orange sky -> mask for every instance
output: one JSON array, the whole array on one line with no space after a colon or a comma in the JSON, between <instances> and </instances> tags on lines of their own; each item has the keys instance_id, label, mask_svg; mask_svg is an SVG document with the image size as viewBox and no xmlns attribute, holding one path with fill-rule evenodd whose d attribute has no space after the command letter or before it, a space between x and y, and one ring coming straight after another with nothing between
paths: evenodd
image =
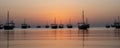
<instances>
[{"instance_id":1,"label":"orange sky","mask_svg":"<svg viewBox=\"0 0 120 48\"><path fill-rule=\"evenodd\" d=\"M10 12L10 16L12 16L11 19L16 20L14 21L18 24L21 24L22 23L24 18L26 19L28 23L33 22L32 25L42 24L46 24L47 20L48 21L51 23L53 23L54 17L58 18L57 19L57 23L60 23L60 20L62 20L63 24L67 24L70 17L72 19L72 23L75 24L77 24L78 21L81 21L81 11L84 10L85 12L85 16L89 19L89 23L93 25L91 26L100 26L108 23L112 23L112 22L116 16L120 16L120 4L119 6L120 0L0 0L0 16L5 19L2 19L1 19L3 22L4 24L7 10L11 11ZM94 25L95 24L97 25Z\"/></svg>"}]
</instances>

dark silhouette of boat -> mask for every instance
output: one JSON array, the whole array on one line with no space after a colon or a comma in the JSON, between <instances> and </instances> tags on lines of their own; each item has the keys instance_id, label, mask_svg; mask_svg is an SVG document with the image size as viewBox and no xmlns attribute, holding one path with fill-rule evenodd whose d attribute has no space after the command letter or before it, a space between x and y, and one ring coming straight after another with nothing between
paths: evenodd
<instances>
[{"instance_id":1,"label":"dark silhouette of boat","mask_svg":"<svg viewBox=\"0 0 120 48\"><path fill-rule=\"evenodd\" d=\"M8 10L7 17L7 21L4 25L4 30L13 30L15 28L15 24L12 20L10 23L9 18L9 12Z\"/></svg>"},{"instance_id":2,"label":"dark silhouette of boat","mask_svg":"<svg viewBox=\"0 0 120 48\"><path fill-rule=\"evenodd\" d=\"M106 28L110 28L111 26L110 25L106 25Z\"/></svg>"},{"instance_id":3,"label":"dark silhouette of boat","mask_svg":"<svg viewBox=\"0 0 120 48\"><path fill-rule=\"evenodd\" d=\"M85 24L84 15L84 11L82 11L82 16L83 22L82 23L78 23L78 29L88 29L90 27L88 23L88 20L86 18L86 22Z\"/></svg>"},{"instance_id":4,"label":"dark silhouette of boat","mask_svg":"<svg viewBox=\"0 0 120 48\"><path fill-rule=\"evenodd\" d=\"M67 28L73 28L73 27L70 23L69 25L68 23Z\"/></svg>"},{"instance_id":5,"label":"dark silhouette of boat","mask_svg":"<svg viewBox=\"0 0 120 48\"><path fill-rule=\"evenodd\" d=\"M48 23L48 20L47 23L45 26L45 28L49 28L50 27Z\"/></svg>"},{"instance_id":6,"label":"dark silhouette of boat","mask_svg":"<svg viewBox=\"0 0 120 48\"><path fill-rule=\"evenodd\" d=\"M51 24L51 28L53 29L57 29L58 28L57 24Z\"/></svg>"},{"instance_id":7,"label":"dark silhouette of boat","mask_svg":"<svg viewBox=\"0 0 120 48\"><path fill-rule=\"evenodd\" d=\"M64 28L64 24L63 26L62 21L60 21L59 28Z\"/></svg>"},{"instance_id":8,"label":"dark silhouette of boat","mask_svg":"<svg viewBox=\"0 0 120 48\"><path fill-rule=\"evenodd\" d=\"M27 26L26 22L24 18L24 22L25 23L21 24L21 28L23 29L27 29L28 28L28 24Z\"/></svg>"},{"instance_id":9,"label":"dark silhouette of boat","mask_svg":"<svg viewBox=\"0 0 120 48\"><path fill-rule=\"evenodd\" d=\"M31 28L30 24L29 26L28 24L28 28Z\"/></svg>"},{"instance_id":10,"label":"dark silhouette of boat","mask_svg":"<svg viewBox=\"0 0 120 48\"><path fill-rule=\"evenodd\" d=\"M49 25L46 25L45 28L49 28Z\"/></svg>"},{"instance_id":11,"label":"dark silhouette of boat","mask_svg":"<svg viewBox=\"0 0 120 48\"><path fill-rule=\"evenodd\" d=\"M114 24L111 25L111 27L115 27L116 21L116 20L115 18Z\"/></svg>"},{"instance_id":12,"label":"dark silhouette of boat","mask_svg":"<svg viewBox=\"0 0 120 48\"><path fill-rule=\"evenodd\" d=\"M56 23L56 19L55 17L54 22L55 23L51 24L51 28L53 29L57 29L58 27L58 25Z\"/></svg>"},{"instance_id":13,"label":"dark silhouette of boat","mask_svg":"<svg viewBox=\"0 0 120 48\"><path fill-rule=\"evenodd\" d=\"M71 19L69 19L69 24L67 24L67 28L73 28L72 24L71 23Z\"/></svg>"},{"instance_id":14,"label":"dark silhouette of boat","mask_svg":"<svg viewBox=\"0 0 120 48\"><path fill-rule=\"evenodd\" d=\"M118 20L117 21L115 20L113 27L117 28L115 29L120 29L120 24L119 17L118 15Z\"/></svg>"},{"instance_id":15,"label":"dark silhouette of boat","mask_svg":"<svg viewBox=\"0 0 120 48\"><path fill-rule=\"evenodd\" d=\"M41 28L41 26L36 26L36 28Z\"/></svg>"},{"instance_id":16,"label":"dark silhouette of boat","mask_svg":"<svg viewBox=\"0 0 120 48\"><path fill-rule=\"evenodd\" d=\"M0 29L3 29L3 24L0 24Z\"/></svg>"},{"instance_id":17,"label":"dark silhouette of boat","mask_svg":"<svg viewBox=\"0 0 120 48\"><path fill-rule=\"evenodd\" d=\"M64 26L65 25L61 24L60 23L59 28L64 28Z\"/></svg>"}]
</instances>

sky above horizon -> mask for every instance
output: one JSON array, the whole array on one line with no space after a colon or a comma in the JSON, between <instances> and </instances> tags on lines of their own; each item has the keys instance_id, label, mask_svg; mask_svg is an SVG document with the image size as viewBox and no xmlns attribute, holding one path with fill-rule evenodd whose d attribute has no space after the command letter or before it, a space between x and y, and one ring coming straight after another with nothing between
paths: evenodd
<instances>
[{"instance_id":1,"label":"sky above horizon","mask_svg":"<svg viewBox=\"0 0 120 48\"><path fill-rule=\"evenodd\" d=\"M48 21L50 25L52 23L53 23L55 17L57 20L58 25L61 21L63 24L67 24L69 19L71 18L72 22L72 24L76 25L78 23L76 22L81 22L82 20L81 15L82 17L82 10L86 11L85 12L85 17L87 17L91 26L106 26L104 25L113 23L115 18L117 18L117 16L120 16L120 0L0 0L0 19L2 23L5 23L6 19L7 12L9 9L10 13L10 19L16 21L14 22L18 25L16 26L20 26L20 24L23 23L24 18L25 19L27 20L25 21L31 25L35 26L36 25L42 25L47 24Z\"/></svg>"}]
</instances>

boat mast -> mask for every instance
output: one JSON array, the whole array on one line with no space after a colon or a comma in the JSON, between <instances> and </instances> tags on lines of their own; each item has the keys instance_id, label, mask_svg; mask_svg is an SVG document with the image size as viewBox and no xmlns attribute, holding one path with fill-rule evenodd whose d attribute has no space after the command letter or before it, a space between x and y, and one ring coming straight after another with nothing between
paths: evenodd
<instances>
[{"instance_id":1,"label":"boat mast","mask_svg":"<svg viewBox=\"0 0 120 48\"><path fill-rule=\"evenodd\" d=\"M0 25L1 23L1 15L0 17Z\"/></svg>"},{"instance_id":2,"label":"boat mast","mask_svg":"<svg viewBox=\"0 0 120 48\"><path fill-rule=\"evenodd\" d=\"M48 20L47 23L46 25L48 25Z\"/></svg>"},{"instance_id":3,"label":"boat mast","mask_svg":"<svg viewBox=\"0 0 120 48\"><path fill-rule=\"evenodd\" d=\"M62 24L62 20L60 20L60 24Z\"/></svg>"},{"instance_id":4,"label":"boat mast","mask_svg":"<svg viewBox=\"0 0 120 48\"><path fill-rule=\"evenodd\" d=\"M86 24L88 24L88 19L86 17Z\"/></svg>"},{"instance_id":5,"label":"boat mast","mask_svg":"<svg viewBox=\"0 0 120 48\"><path fill-rule=\"evenodd\" d=\"M118 18L118 23L120 23L119 20L119 15Z\"/></svg>"},{"instance_id":6,"label":"boat mast","mask_svg":"<svg viewBox=\"0 0 120 48\"><path fill-rule=\"evenodd\" d=\"M69 18L69 24L71 24L71 18Z\"/></svg>"},{"instance_id":7,"label":"boat mast","mask_svg":"<svg viewBox=\"0 0 120 48\"><path fill-rule=\"evenodd\" d=\"M82 44L83 48L84 48L85 44L85 30L83 30L83 46Z\"/></svg>"},{"instance_id":8,"label":"boat mast","mask_svg":"<svg viewBox=\"0 0 120 48\"><path fill-rule=\"evenodd\" d=\"M83 24L85 24L84 17L84 11L83 9L82 14Z\"/></svg>"},{"instance_id":9,"label":"boat mast","mask_svg":"<svg viewBox=\"0 0 120 48\"><path fill-rule=\"evenodd\" d=\"M56 25L56 18L54 18L54 22Z\"/></svg>"},{"instance_id":10,"label":"boat mast","mask_svg":"<svg viewBox=\"0 0 120 48\"><path fill-rule=\"evenodd\" d=\"M24 24L26 24L26 20L24 18Z\"/></svg>"},{"instance_id":11,"label":"boat mast","mask_svg":"<svg viewBox=\"0 0 120 48\"><path fill-rule=\"evenodd\" d=\"M7 24L9 24L9 10L7 13Z\"/></svg>"}]
</instances>

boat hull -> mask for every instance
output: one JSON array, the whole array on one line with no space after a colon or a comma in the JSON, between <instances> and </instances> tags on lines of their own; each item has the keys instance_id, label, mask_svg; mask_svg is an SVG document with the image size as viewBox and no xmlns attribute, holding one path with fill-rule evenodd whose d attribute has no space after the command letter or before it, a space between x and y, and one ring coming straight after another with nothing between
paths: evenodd
<instances>
[{"instance_id":1,"label":"boat hull","mask_svg":"<svg viewBox=\"0 0 120 48\"><path fill-rule=\"evenodd\" d=\"M45 28L49 28L49 26L45 26Z\"/></svg>"},{"instance_id":2,"label":"boat hull","mask_svg":"<svg viewBox=\"0 0 120 48\"><path fill-rule=\"evenodd\" d=\"M67 25L67 28L73 28L73 26L71 25Z\"/></svg>"},{"instance_id":3,"label":"boat hull","mask_svg":"<svg viewBox=\"0 0 120 48\"><path fill-rule=\"evenodd\" d=\"M0 29L3 29L2 25L1 27L0 25Z\"/></svg>"},{"instance_id":4,"label":"boat hull","mask_svg":"<svg viewBox=\"0 0 120 48\"><path fill-rule=\"evenodd\" d=\"M65 25L61 24L60 23L59 28L64 28L64 26Z\"/></svg>"},{"instance_id":5,"label":"boat hull","mask_svg":"<svg viewBox=\"0 0 120 48\"><path fill-rule=\"evenodd\" d=\"M77 29L85 29L85 30L89 28L91 26L87 25L82 25L77 27L79 28Z\"/></svg>"},{"instance_id":6,"label":"boat hull","mask_svg":"<svg viewBox=\"0 0 120 48\"><path fill-rule=\"evenodd\" d=\"M4 26L4 30L13 30L14 28L14 26Z\"/></svg>"},{"instance_id":7,"label":"boat hull","mask_svg":"<svg viewBox=\"0 0 120 48\"><path fill-rule=\"evenodd\" d=\"M23 26L20 28L24 29L27 29L27 26Z\"/></svg>"}]
</instances>

